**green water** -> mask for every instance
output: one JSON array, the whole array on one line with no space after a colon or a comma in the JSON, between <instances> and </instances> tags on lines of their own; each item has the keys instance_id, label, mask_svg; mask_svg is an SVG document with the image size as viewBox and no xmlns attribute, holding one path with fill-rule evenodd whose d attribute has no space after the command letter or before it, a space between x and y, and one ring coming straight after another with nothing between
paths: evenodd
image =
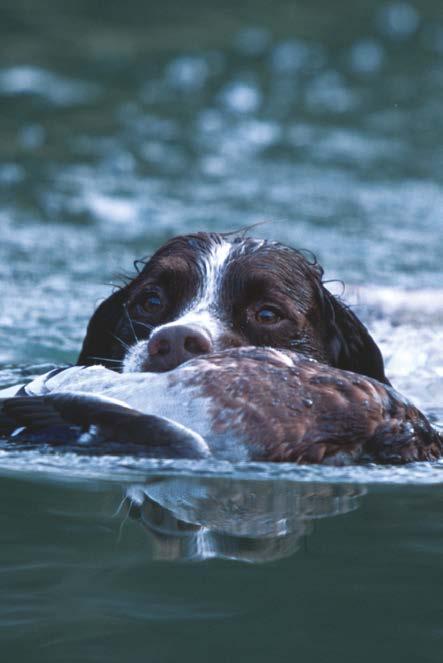
<instances>
[{"instance_id":1,"label":"green water","mask_svg":"<svg viewBox=\"0 0 443 663\"><path fill-rule=\"evenodd\" d=\"M170 235L201 229L227 230L266 220L254 233L314 251L326 268L326 278L345 280L346 294L381 346L392 382L442 425L443 397L443 10L440 0L384 3L372 0L243 2L191 0L187 2L5 0L0 6L0 388L25 380L63 362L75 362L89 314L138 257L145 256ZM109 458L89 459L37 450L24 454L0 447L0 653L2 661L82 662L271 661L441 662L443 648L442 553L443 463L400 470L193 466Z\"/></svg>"},{"instance_id":2,"label":"green water","mask_svg":"<svg viewBox=\"0 0 443 663\"><path fill-rule=\"evenodd\" d=\"M352 500L355 511L334 517L305 521L305 527L299 527L300 539L289 556L262 564L216 560L186 562L174 559L178 546L151 536L139 521L128 520L120 533L120 521L112 516L121 498L120 488L107 484L68 484L4 478L1 484L1 515L2 545L0 551L3 602L0 611L3 660L62 661L229 661L323 661L440 661L442 642L441 562L443 529L441 521L442 488L377 489ZM158 552L171 555L169 561L151 560ZM243 540L243 553L250 553L252 546Z\"/></svg>"}]
</instances>

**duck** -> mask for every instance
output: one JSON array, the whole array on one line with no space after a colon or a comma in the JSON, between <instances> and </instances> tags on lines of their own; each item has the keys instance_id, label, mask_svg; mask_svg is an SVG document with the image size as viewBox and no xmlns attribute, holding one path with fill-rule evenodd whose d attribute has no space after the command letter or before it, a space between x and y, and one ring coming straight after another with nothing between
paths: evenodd
<instances>
[{"instance_id":1,"label":"duck","mask_svg":"<svg viewBox=\"0 0 443 663\"><path fill-rule=\"evenodd\" d=\"M219 459L235 462L247 461L331 465L339 466L365 463L402 464L418 461L432 461L442 457L443 437L431 424L423 413L392 387L369 377L329 366L309 357L287 350L251 346L235 348L198 356L170 371L159 373L137 372L117 373L101 365L71 367L41 376L21 389L18 395L0 400L0 432L14 444L39 444L73 447L83 453L130 454L160 458Z\"/></svg>"}]
</instances>

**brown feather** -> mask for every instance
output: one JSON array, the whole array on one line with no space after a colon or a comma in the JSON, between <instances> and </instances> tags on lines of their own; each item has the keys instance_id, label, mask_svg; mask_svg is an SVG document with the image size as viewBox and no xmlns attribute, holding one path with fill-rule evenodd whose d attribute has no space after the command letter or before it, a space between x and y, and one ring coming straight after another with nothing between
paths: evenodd
<instances>
[{"instance_id":1,"label":"brown feather","mask_svg":"<svg viewBox=\"0 0 443 663\"><path fill-rule=\"evenodd\" d=\"M213 432L222 434L234 433L246 441L254 459L280 462L321 463L340 465L364 461L399 464L420 460L432 460L441 456L443 449L442 438L419 410L392 388L371 379L325 365L294 353L262 348L237 348L196 359L185 380L186 385L197 387L202 395L210 399Z\"/></svg>"}]
</instances>

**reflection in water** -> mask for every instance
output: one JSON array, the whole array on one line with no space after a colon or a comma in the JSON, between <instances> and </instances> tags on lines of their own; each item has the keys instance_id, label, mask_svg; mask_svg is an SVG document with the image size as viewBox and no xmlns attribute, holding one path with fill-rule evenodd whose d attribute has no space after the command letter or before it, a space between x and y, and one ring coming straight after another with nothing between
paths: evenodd
<instances>
[{"instance_id":1,"label":"reflection in water","mask_svg":"<svg viewBox=\"0 0 443 663\"><path fill-rule=\"evenodd\" d=\"M150 536L153 558L161 560L204 560L210 558L232 559L251 562L265 562L291 556L299 549L303 537L309 535L312 529L312 520L344 514L354 510L359 506L358 498L365 493L365 488L350 485L309 483L293 483L281 481L266 481L187 476L181 477L155 477L144 484L132 485L125 494L130 516L142 524Z\"/></svg>"}]
</instances>

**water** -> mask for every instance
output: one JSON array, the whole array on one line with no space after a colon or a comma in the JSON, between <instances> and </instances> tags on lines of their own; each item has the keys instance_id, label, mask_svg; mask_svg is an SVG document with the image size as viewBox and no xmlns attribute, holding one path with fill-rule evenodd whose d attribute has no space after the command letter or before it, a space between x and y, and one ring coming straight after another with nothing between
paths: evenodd
<instances>
[{"instance_id":1,"label":"water","mask_svg":"<svg viewBox=\"0 0 443 663\"><path fill-rule=\"evenodd\" d=\"M239 6L234 2L140 3L14 1L0 7L0 284L0 387L11 385L76 358L89 314L138 257L147 255L170 235L198 229L229 230L265 220L255 233L313 250L326 268L326 278L345 281L345 295L381 344L391 381L442 426L443 364L443 151L443 18L438 1L310 3L277 2ZM4 660L61 661L291 660L440 661L443 632L439 577L443 547L441 517L443 463L402 468L306 468L136 461L131 458L89 458L38 451L19 454L1 449L0 643ZM340 282L329 286L340 294Z\"/></svg>"}]
</instances>

